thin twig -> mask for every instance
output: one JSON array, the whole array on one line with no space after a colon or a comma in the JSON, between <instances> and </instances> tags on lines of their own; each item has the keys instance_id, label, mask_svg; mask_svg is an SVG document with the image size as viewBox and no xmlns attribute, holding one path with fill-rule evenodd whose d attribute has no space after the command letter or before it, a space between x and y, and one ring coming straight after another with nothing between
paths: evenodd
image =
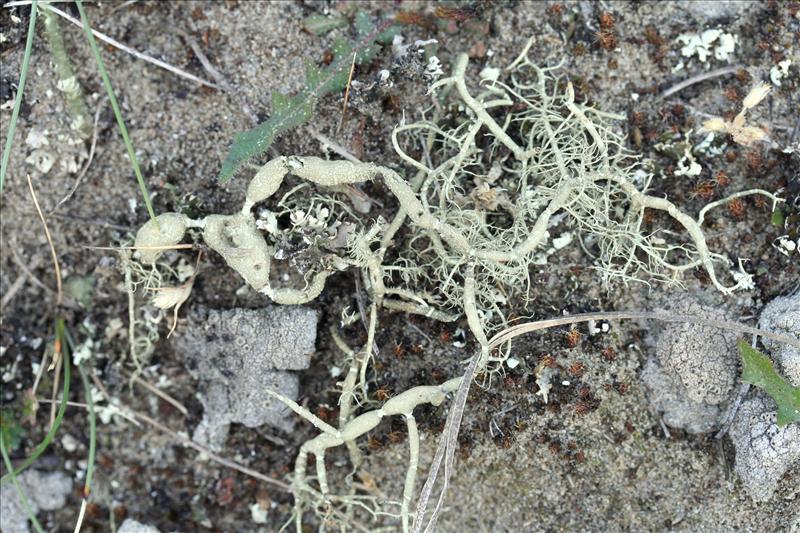
<instances>
[{"instance_id":1,"label":"thin twig","mask_svg":"<svg viewBox=\"0 0 800 533\"><path fill-rule=\"evenodd\" d=\"M146 381L135 375L130 374L129 377L136 383L177 408L184 416L188 416L188 409L179 401L163 391Z\"/></svg>"},{"instance_id":2,"label":"thin twig","mask_svg":"<svg viewBox=\"0 0 800 533\"><path fill-rule=\"evenodd\" d=\"M47 293L55 295L56 291L46 285L36 276L33 273L21 259L17 251L16 246L12 246L11 249L12 253L11 256L13 261L17 265L33 284L42 289ZM39 261L38 256L34 256L31 260L30 268L36 268L39 266Z\"/></svg>"},{"instance_id":3,"label":"thin twig","mask_svg":"<svg viewBox=\"0 0 800 533\"><path fill-rule=\"evenodd\" d=\"M362 162L345 148L345 147L329 138L313 128L308 128L309 133L318 141L324 146L328 148L338 155L345 159L354 163L361 164Z\"/></svg>"},{"instance_id":4,"label":"thin twig","mask_svg":"<svg viewBox=\"0 0 800 533\"><path fill-rule=\"evenodd\" d=\"M662 100L692 85L717 77L730 74L733 74L745 67L742 65L735 65L733 66L729 66L696 75L676 84L662 92L657 98L657 100Z\"/></svg>"},{"instance_id":5,"label":"thin twig","mask_svg":"<svg viewBox=\"0 0 800 533\"><path fill-rule=\"evenodd\" d=\"M142 413L133 410L124 406L119 406L129 412L137 419L150 425L160 431L167 434L182 444L192 448L206 455L209 459L222 465L269 484L276 488L285 492L291 492L291 488L288 484L251 469L245 466L230 460L223 458L204 446L197 443L191 439L173 430L150 417ZM78 402L67 402L68 406L80 407L88 410L88 405ZM92 376L95 381L97 376ZM45 403L46 400L39 400Z\"/></svg>"},{"instance_id":6,"label":"thin twig","mask_svg":"<svg viewBox=\"0 0 800 533\"><path fill-rule=\"evenodd\" d=\"M64 361L64 358L60 352L60 350L57 346L54 351L53 359L50 366L49 370L52 370L55 364L55 371L53 381L53 386L51 396L51 404L50 421L48 429L52 429L54 426L57 414L57 407L56 397L58 392L58 388L60 384L61 368Z\"/></svg>"},{"instance_id":7,"label":"thin twig","mask_svg":"<svg viewBox=\"0 0 800 533\"><path fill-rule=\"evenodd\" d=\"M206 72L211 75L211 77L215 79L220 88L228 92L233 92L233 88L219 71L213 66L208 58L203 52L196 40L189 34L180 28L176 28L173 29L178 35L184 39L200 62Z\"/></svg>"},{"instance_id":8,"label":"thin twig","mask_svg":"<svg viewBox=\"0 0 800 533\"><path fill-rule=\"evenodd\" d=\"M45 349L43 356L35 377L34 383L31 389L31 396L35 397L38 387L45 370L48 366L49 353L48 349Z\"/></svg>"},{"instance_id":9,"label":"thin twig","mask_svg":"<svg viewBox=\"0 0 800 533\"><path fill-rule=\"evenodd\" d=\"M16 294L25 284L27 277L25 274L20 274L15 280L0 300L0 311L11 301L12 301Z\"/></svg>"},{"instance_id":10,"label":"thin twig","mask_svg":"<svg viewBox=\"0 0 800 533\"><path fill-rule=\"evenodd\" d=\"M83 522L88 501L87 498L83 498L80 508L79 513L74 530L74 533L79 533L81 529Z\"/></svg>"},{"instance_id":11,"label":"thin twig","mask_svg":"<svg viewBox=\"0 0 800 533\"><path fill-rule=\"evenodd\" d=\"M798 118L791 133L788 144L791 145L794 141L797 136L798 132L799 130L800 132L800 118Z\"/></svg>"},{"instance_id":12,"label":"thin twig","mask_svg":"<svg viewBox=\"0 0 800 533\"><path fill-rule=\"evenodd\" d=\"M410 322L407 322L406 325L417 332L419 334L430 344L434 343L433 342L430 336L429 336L420 328L414 324Z\"/></svg>"},{"instance_id":13,"label":"thin twig","mask_svg":"<svg viewBox=\"0 0 800 533\"><path fill-rule=\"evenodd\" d=\"M110 16L117 12L122 10L136 3L139 0L126 0L126 1L114 7L108 12L108 16Z\"/></svg>"},{"instance_id":14,"label":"thin twig","mask_svg":"<svg viewBox=\"0 0 800 533\"><path fill-rule=\"evenodd\" d=\"M731 406L729 407L728 412L720 430L715 434L714 438L717 440L721 439L729 430L734 420L742 401L749 390L751 384L747 383L742 383Z\"/></svg>"},{"instance_id":15,"label":"thin twig","mask_svg":"<svg viewBox=\"0 0 800 533\"><path fill-rule=\"evenodd\" d=\"M95 369L92 369L90 376L95 385L101 393L103 398L107 399L110 403L111 396L108 390L103 382L99 378Z\"/></svg>"},{"instance_id":16,"label":"thin twig","mask_svg":"<svg viewBox=\"0 0 800 533\"><path fill-rule=\"evenodd\" d=\"M175 244L177 245L157 246L122 246L118 247L96 246L84 245L83 248L89 250L107 250L111 251L128 250L166 250L189 249L193 248L194 244Z\"/></svg>"},{"instance_id":17,"label":"thin twig","mask_svg":"<svg viewBox=\"0 0 800 533\"><path fill-rule=\"evenodd\" d=\"M343 126L344 121L348 103L352 79L356 62L357 51L353 53L353 58L349 72L349 75L345 91L343 106L339 124L337 130L337 136L341 130Z\"/></svg>"},{"instance_id":18,"label":"thin twig","mask_svg":"<svg viewBox=\"0 0 800 533\"><path fill-rule=\"evenodd\" d=\"M27 6L32 4L32 0L13 0L3 5L4 8L9 8L16 7ZM75 2L75 0L39 0L39 8L44 4L49 5L59 3L70 4ZM84 0L85 3L94 4L98 3L102 0Z\"/></svg>"},{"instance_id":19,"label":"thin twig","mask_svg":"<svg viewBox=\"0 0 800 533\"><path fill-rule=\"evenodd\" d=\"M477 353L472 358L461 380L449 415L433 460L429 469L427 478L419 497L412 527L413 533L420 533L425 522L424 515L437 478L439 469L444 461L445 468L442 490L435 509L425 528L425 532L432 531L435 527L437 517L446 492L450 476L453 470L454 452L457 445L457 439L469 389L478 363L481 358L481 353Z\"/></svg>"},{"instance_id":20,"label":"thin twig","mask_svg":"<svg viewBox=\"0 0 800 533\"><path fill-rule=\"evenodd\" d=\"M215 89L220 90L220 86L214 83L196 76L179 68L134 49L122 43L95 29L91 29L93 35L99 39L139 59L157 66L172 73L184 78ZM47 9L79 27L83 26L81 21L61 10L48 4L42 4L41 7ZM31 3L28 0L4 4L4 7L27 5Z\"/></svg>"},{"instance_id":21,"label":"thin twig","mask_svg":"<svg viewBox=\"0 0 800 533\"><path fill-rule=\"evenodd\" d=\"M57 255L47 223L41 209L29 174L28 173L27 179L30 192L37 212L44 228L45 233L50 249L55 271L56 281L56 306L61 305L63 298L61 272Z\"/></svg>"},{"instance_id":22,"label":"thin twig","mask_svg":"<svg viewBox=\"0 0 800 533\"><path fill-rule=\"evenodd\" d=\"M68 214L56 213L52 213L47 216L63 220L69 224L75 224L79 223L103 228L120 231L135 232L136 228L129 226L114 223L99 219L97 217L89 218L72 213ZM20 210L20 213L24 214L33 213L24 210Z\"/></svg>"},{"instance_id":23,"label":"thin twig","mask_svg":"<svg viewBox=\"0 0 800 533\"><path fill-rule=\"evenodd\" d=\"M52 215L59 207L70 199L79 187L87 173L93 161L98 137L98 126L100 114L101 114L102 106L98 106L95 114L93 126L93 131L90 148L87 160L77 177L70 191L49 211L48 216Z\"/></svg>"},{"instance_id":24,"label":"thin twig","mask_svg":"<svg viewBox=\"0 0 800 533\"><path fill-rule=\"evenodd\" d=\"M365 330L365 332L368 331L366 316L366 307L364 302L363 293L361 285L360 273L356 272L354 273L355 287L354 296L356 300L357 306L359 313L360 319Z\"/></svg>"},{"instance_id":25,"label":"thin twig","mask_svg":"<svg viewBox=\"0 0 800 533\"><path fill-rule=\"evenodd\" d=\"M242 110L250 119L256 125L260 123L258 116L252 109L241 91L236 91L232 84L216 69L209 59L204 53L195 38L185 31L179 28L175 28L175 31L184 39L200 62L204 69L219 85L224 91L230 94L240 102Z\"/></svg>"},{"instance_id":26,"label":"thin twig","mask_svg":"<svg viewBox=\"0 0 800 533\"><path fill-rule=\"evenodd\" d=\"M769 338L795 347L800 348L800 339L730 321L710 319L684 315L671 315L666 313L630 311L632 312L608 312L584 313L520 324L508 328L500 332L490 339L489 348L495 348L523 334L549 328L594 320L608 320L639 319L656 320L668 322L677 322L690 323L730 330Z\"/></svg>"}]
</instances>

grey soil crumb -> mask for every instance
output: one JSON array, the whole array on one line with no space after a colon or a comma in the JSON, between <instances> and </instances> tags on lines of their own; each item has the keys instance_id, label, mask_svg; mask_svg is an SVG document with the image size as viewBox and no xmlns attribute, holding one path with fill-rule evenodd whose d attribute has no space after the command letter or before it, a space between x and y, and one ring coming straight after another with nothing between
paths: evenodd
<instances>
[{"instance_id":1,"label":"grey soil crumb","mask_svg":"<svg viewBox=\"0 0 800 533\"><path fill-rule=\"evenodd\" d=\"M159 529L149 525L143 524L131 518L127 518L121 525L117 530L117 533L160 533Z\"/></svg>"},{"instance_id":2,"label":"grey soil crumb","mask_svg":"<svg viewBox=\"0 0 800 533\"><path fill-rule=\"evenodd\" d=\"M737 364L738 358L734 342L737 335L711 327L693 324L669 323L658 336L654 354L648 359L641 377L648 388L650 401L655 411L662 414L664 421L668 426L687 430L691 433L703 433L715 429L720 423L737 377ZM679 302L668 311L675 313L720 320L726 316L723 312L692 302Z\"/></svg>"},{"instance_id":3,"label":"grey soil crumb","mask_svg":"<svg viewBox=\"0 0 800 533\"><path fill-rule=\"evenodd\" d=\"M665 424L669 427L683 429L691 433L705 433L713 430L718 427L724 414L723 410L717 405L691 401L686 388L677 377L664 370L655 357L651 357L646 363L642 372L641 379L648 389L650 403L655 412L661 415Z\"/></svg>"},{"instance_id":4,"label":"grey soil crumb","mask_svg":"<svg viewBox=\"0 0 800 533\"><path fill-rule=\"evenodd\" d=\"M789 295L776 298L769 303L762 311L759 323L760 327L769 331L800 337L800 290ZM778 343L769 339L764 339L764 344L770 352L773 358L778 364L787 378L796 386L800 386L800 349Z\"/></svg>"},{"instance_id":5,"label":"grey soil crumb","mask_svg":"<svg viewBox=\"0 0 800 533\"><path fill-rule=\"evenodd\" d=\"M18 476L18 481L23 492L27 498L33 512L57 510L64 506L73 484L70 478L62 472L47 473L36 470L27 470ZM4 533L26 533L30 530L28 516L14 485L10 481L0 486L0 529Z\"/></svg>"},{"instance_id":6,"label":"grey soil crumb","mask_svg":"<svg viewBox=\"0 0 800 533\"><path fill-rule=\"evenodd\" d=\"M758 391L753 397L744 401L730 430L731 437L736 451L735 470L747 491L754 500L760 502L767 501L771 498L786 472L800 463L800 424L793 423L779 428L776 423L776 409L775 402Z\"/></svg>"},{"instance_id":7,"label":"grey soil crumb","mask_svg":"<svg viewBox=\"0 0 800 533\"><path fill-rule=\"evenodd\" d=\"M298 377L290 371L308 368L311 356L315 349L317 314L313 309L297 306L273 306L257 309L210 310L197 306L191 313L188 326L176 335L173 344L176 351L183 356L187 369L198 381L197 390L204 407L204 417L194 434L194 439L217 450L224 444L230 423L240 423L252 428L266 424L290 432L295 421L286 407L264 391L269 389L295 400L298 394Z\"/></svg>"},{"instance_id":8,"label":"grey soil crumb","mask_svg":"<svg viewBox=\"0 0 800 533\"><path fill-rule=\"evenodd\" d=\"M758 389L752 392L750 397L743 402L731 427L730 434L736 451L735 470L746 490L755 501L763 502L771 498L787 472L800 464L800 425L794 422L780 428L776 421L776 403ZM766 330L800 337L800 293L796 292L787 296L775 298L762 310L759 325ZM763 340L778 368L783 370L783 375L796 386L800 386L800 353L796 348L765 339Z\"/></svg>"}]
</instances>

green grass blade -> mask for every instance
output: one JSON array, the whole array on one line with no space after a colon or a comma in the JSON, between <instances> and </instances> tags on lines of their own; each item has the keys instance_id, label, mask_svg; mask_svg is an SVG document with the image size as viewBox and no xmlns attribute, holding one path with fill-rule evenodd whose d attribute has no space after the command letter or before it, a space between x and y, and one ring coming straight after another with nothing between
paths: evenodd
<instances>
[{"instance_id":1,"label":"green grass blade","mask_svg":"<svg viewBox=\"0 0 800 533\"><path fill-rule=\"evenodd\" d=\"M14 471L9 470L7 474L0 479L0 485L12 480L12 476L18 475L29 466L47 449L54 438L62 422L67 406L69 395L71 376L71 368L70 361L71 355L68 349L64 333L65 326L63 318L58 318L56 322L56 340L61 343L62 349L62 357L64 368L64 382L61 400L58 411L53 424L45 437L39 445L35 448L30 456Z\"/></svg>"},{"instance_id":2,"label":"green grass blade","mask_svg":"<svg viewBox=\"0 0 800 533\"><path fill-rule=\"evenodd\" d=\"M82 365L78 365L78 369L82 380L86 402L88 406L89 426L89 448L86 475L84 487L84 497L89 498L96 454L96 419L91 388L89 380L85 371Z\"/></svg>"},{"instance_id":3,"label":"green grass blade","mask_svg":"<svg viewBox=\"0 0 800 533\"><path fill-rule=\"evenodd\" d=\"M149 216L157 225L156 216L152 207L148 190L143 177L123 118L109 77L106 70L88 19L83 8L82 0L76 0L76 4L79 11L84 30L91 47L97 66L102 78L104 86L109 97L119 129L128 153L129 158L138 182Z\"/></svg>"},{"instance_id":4,"label":"green grass blade","mask_svg":"<svg viewBox=\"0 0 800 533\"><path fill-rule=\"evenodd\" d=\"M21 487L15 473L9 456L5 447L5 443L0 438L0 450L3 460L8 471L17 493L29 518L33 525L35 530L39 533L43 533L43 529L38 521L27 497Z\"/></svg>"},{"instance_id":5,"label":"green grass blade","mask_svg":"<svg viewBox=\"0 0 800 533\"><path fill-rule=\"evenodd\" d=\"M33 38L35 34L35 24L37 13L37 4L38 0L32 0L30 17L25 49L20 74L18 87L8 131L5 145L0 166L0 195L3 189L5 178L7 172L15 130L21 106L30 59L32 47Z\"/></svg>"}]
</instances>

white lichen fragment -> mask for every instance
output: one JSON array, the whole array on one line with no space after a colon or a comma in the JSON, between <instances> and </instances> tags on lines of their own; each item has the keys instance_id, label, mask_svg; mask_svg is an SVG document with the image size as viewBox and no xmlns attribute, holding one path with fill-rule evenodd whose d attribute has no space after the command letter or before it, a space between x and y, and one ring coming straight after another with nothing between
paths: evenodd
<instances>
[{"instance_id":1,"label":"white lichen fragment","mask_svg":"<svg viewBox=\"0 0 800 533\"><path fill-rule=\"evenodd\" d=\"M539 368L537 368L535 381L539 389L536 393L536 395L541 396L546 404L549 400L549 393L553 386L551 380L557 372L553 368L540 364Z\"/></svg>"},{"instance_id":2,"label":"white lichen fragment","mask_svg":"<svg viewBox=\"0 0 800 533\"><path fill-rule=\"evenodd\" d=\"M437 56L431 56L428 61L425 71L425 76L430 80L435 80L439 78L443 73L441 66L441 62Z\"/></svg>"},{"instance_id":3,"label":"white lichen fragment","mask_svg":"<svg viewBox=\"0 0 800 533\"><path fill-rule=\"evenodd\" d=\"M496 68L486 66L480 73L480 77L482 80L495 82L499 79L500 70Z\"/></svg>"},{"instance_id":4,"label":"white lichen fragment","mask_svg":"<svg viewBox=\"0 0 800 533\"><path fill-rule=\"evenodd\" d=\"M73 364L77 366L87 361L91 360L95 346L95 342L91 337L87 337L73 352Z\"/></svg>"},{"instance_id":5,"label":"white lichen fragment","mask_svg":"<svg viewBox=\"0 0 800 533\"><path fill-rule=\"evenodd\" d=\"M131 518L126 518L122 525L117 529L117 533L160 533L160 530L153 526L139 522Z\"/></svg>"},{"instance_id":6,"label":"white lichen fragment","mask_svg":"<svg viewBox=\"0 0 800 533\"><path fill-rule=\"evenodd\" d=\"M565 247L571 243L573 239L573 236L571 232L567 231L558 237L554 238L552 241L553 248L557 251Z\"/></svg>"},{"instance_id":7,"label":"white lichen fragment","mask_svg":"<svg viewBox=\"0 0 800 533\"><path fill-rule=\"evenodd\" d=\"M714 53L715 58L720 61L729 61L735 49L737 39L733 34L723 33L719 37L719 45L715 48Z\"/></svg>"},{"instance_id":8,"label":"white lichen fragment","mask_svg":"<svg viewBox=\"0 0 800 533\"><path fill-rule=\"evenodd\" d=\"M37 149L50 144L47 136L48 132L46 131L41 131L33 127L26 136L25 143L33 149Z\"/></svg>"},{"instance_id":9,"label":"white lichen fragment","mask_svg":"<svg viewBox=\"0 0 800 533\"><path fill-rule=\"evenodd\" d=\"M710 45L719 37L720 30L707 30L701 34L682 34L677 39L684 44L681 50L681 54L685 57L690 57L697 55L700 62L705 62L710 52Z\"/></svg>"},{"instance_id":10,"label":"white lichen fragment","mask_svg":"<svg viewBox=\"0 0 800 533\"><path fill-rule=\"evenodd\" d=\"M694 156L691 152L691 148L688 144L684 151L684 155L677 163L677 169L674 173L675 176L696 176L700 174L702 170L701 165L696 161Z\"/></svg>"},{"instance_id":11,"label":"white lichen fragment","mask_svg":"<svg viewBox=\"0 0 800 533\"><path fill-rule=\"evenodd\" d=\"M713 55L717 60L726 62L730 60L738 41L738 37L729 33L724 33L718 29L710 29L698 34L682 34L677 39L684 45L681 49L681 54L685 57L691 58L696 55L698 59L701 63L705 63L709 55Z\"/></svg>"},{"instance_id":12,"label":"white lichen fragment","mask_svg":"<svg viewBox=\"0 0 800 533\"><path fill-rule=\"evenodd\" d=\"M787 256L791 256L796 251L800 250L800 239L796 242L791 239L788 235L784 235L779 237L774 245L778 250L781 253Z\"/></svg>"},{"instance_id":13,"label":"white lichen fragment","mask_svg":"<svg viewBox=\"0 0 800 533\"><path fill-rule=\"evenodd\" d=\"M55 163L55 158L53 154L45 149L36 149L26 158L25 162L35 167L40 173L45 174L49 172Z\"/></svg>"},{"instance_id":14,"label":"white lichen fragment","mask_svg":"<svg viewBox=\"0 0 800 533\"><path fill-rule=\"evenodd\" d=\"M706 136L701 143L695 146L694 151L704 154L708 156L715 156L719 155L724 152L726 145L724 142L722 145L716 146L713 143L716 137L714 132L709 132Z\"/></svg>"},{"instance_id":15,"label":"white lichen fragment","mask_svg":"<svg viewBox=\"0 0 800 533\"><path fill-rule=\"evenodd\" d=\"M744 271L740 263L739 270L732 270L731 273L732 276L737 283L737 286L743 290L751 290L755 288L755 285L753 281L753 276L745 271Z\"/></svg>"},{"instance_id":16,"label":"white lichen fragment","mask_svg":"<svg viewBox=\"0 0 800 533\"><path fill-rule=\"evenodd\" d=\"M260 503L256 502L249 506L251 514L251 519L254 523L259 524L267 524L267 509L264 509Z\"/></svg>"},{"instance_id":17,"label":"white lichen fragment","mask_svg":"<svg viewBox=\"0 0 800 533\"><path fill-rule=\"evenodd\" d=\"M780 87L781 85L781 80L788 77L789 72L789 68L791 64L791 59L785 59L787 60L781 61L770 69L770 79L773 85Z\"/></svg>"}]
</instances>

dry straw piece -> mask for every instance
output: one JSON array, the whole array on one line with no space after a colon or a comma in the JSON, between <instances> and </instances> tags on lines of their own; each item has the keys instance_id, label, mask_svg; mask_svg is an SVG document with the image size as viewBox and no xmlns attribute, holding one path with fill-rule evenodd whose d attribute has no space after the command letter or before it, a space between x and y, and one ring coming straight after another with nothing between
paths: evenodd
<instances>
[{"instance_id":1,"label":"dry straw piece","mask_svg":"<svg viewBox=\"0 0 800 533\"><path fill-rule=\"evenodd\" d=\"M771 86L767 84L761 84L752 88L748 95L744 98L741 112L731 121L727 121L720 117L714 117L704 122L703 129L714 132L724 132L731 135L735 142L744 146L751 146L756 143L768 140L768 133L759 127L746 125L745 120L747 111L753 108L761 102L770 92Z\"/></svg>"}]
</instances>

